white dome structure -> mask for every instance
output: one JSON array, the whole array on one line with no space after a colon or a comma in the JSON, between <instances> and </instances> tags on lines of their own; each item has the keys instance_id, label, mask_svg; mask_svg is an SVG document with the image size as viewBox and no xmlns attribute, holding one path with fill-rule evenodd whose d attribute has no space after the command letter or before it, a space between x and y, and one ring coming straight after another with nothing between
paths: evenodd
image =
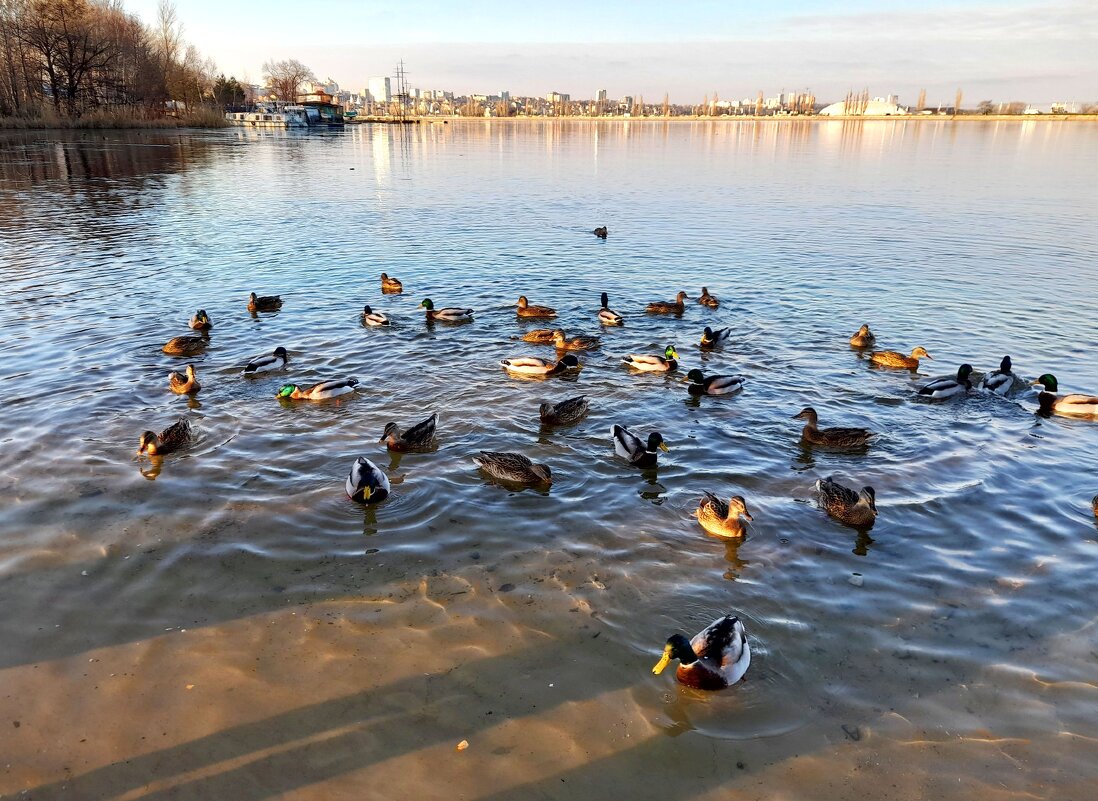
<instances>
[{"instance_id":1,"label":"white dome structure","mask_svg":"<svg viewBox=\"0 0 1098 801\"><path fill-rule=\"evenodd\" d=\"M828 105L819 112L819 116L906 116L911 113L890 100L882 98L875 98L866 102L864 110L858 110L858 101L852 103L850 113L846 109L846 101L841 101Z\"/></svg>"}]
</instances>

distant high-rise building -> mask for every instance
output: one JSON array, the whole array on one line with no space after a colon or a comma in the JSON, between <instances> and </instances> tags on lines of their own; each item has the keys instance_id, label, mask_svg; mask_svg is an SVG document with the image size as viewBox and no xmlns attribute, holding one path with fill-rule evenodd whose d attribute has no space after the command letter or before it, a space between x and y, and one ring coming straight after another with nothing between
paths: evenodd
<instances>
[{"instance_id":1,"label":"distant high-rise building","mask_svg":"<svg viewBox=\"0 0 1098 801\"><path fill-rule=\"evenodd\" d=\"M500 97L503 102L509 102L511 98L510 92L506 90L501 90Z\"/></svg>"},{"instance_id":2,"label":"distant high-rise building","mask_svg":"<svg viewBox=\"0 0 1098 801\"><path fill-rule=\"evenodd\" d=\"M627 111L631 111L633 106L633 102L634 100L633 96L624 96L621 101L621 105L625 107Z\"/></svg>"},{"instance_id":3,"label":"distant high-rise building","mask_svg":"<svg viewBox=\"0 0 1098 801\"><path fill-rule=\"evenodd\" d=\"M597 89L597 94L596 101L602 103L607 100L607 89Z\"/></svg>"},{"instance_id":4,"label":"distant high-rise building","mask_svg":"<svg viewBox=\"0 0 1098 801\"><path fill-rule=\"evenodd\" d=\"M390 77L372 77L369 79L367 91L372 101L379 103L389 103L392 99Z\"/></svg>"},{"instance_id":5,"label":"distant high-rise building","mask_svg":"<svg viewBox=\"0 0 1098 801\"><path fill-rule=\"evenodd\" d=\"M550 103L555 103L570 102L570 94L564 94L553 91L548 93L546 96L546 101Z\"/></svg>"}]
</instances>

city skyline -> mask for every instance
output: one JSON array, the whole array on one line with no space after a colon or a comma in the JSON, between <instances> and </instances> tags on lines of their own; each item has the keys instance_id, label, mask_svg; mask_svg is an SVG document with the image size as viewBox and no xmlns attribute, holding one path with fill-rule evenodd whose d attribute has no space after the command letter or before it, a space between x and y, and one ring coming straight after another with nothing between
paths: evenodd
<instances>
[{"instance_id":1,"label":"city skyline","mask_svg":"<svg viewBox=\"0 0 1098 801\"><path fill-rule=\"evenodd\" d=\"M224 73L258 84L265 60L295 57L309 66L320 80L331 78L347 89L361 90L371 77L389 75L400 58L408 64L411 87L453 89L457 94L509 91L514 95L541 96L554 90L589 99L602 87L610 96L643 95L652 103L668 92L673 103L698 103L704 95L743 97L765 92L812 90L820 98L840 99L849 89L867 87L873 95L898 94L910 101L924 88L930 103L949 103L960 86L968 98L1047 103L1060 100L1093 100L1098 90L1098 8L1078 2L1014 3L990 7L970 2L921 6L894 4L885 12L861 0L847 0L828 9L813 0L784 0L768 10L728 8L721 4L688 0L670 9L656 3L602 3L597 10L570 0L553 6L560 25L547 24L543 15L490 0L473 11L421 0L395 7L376 3L353 6L339 0L318 0L309 7L310 22L303 26L300 8L284 0L226 5L209 0L180 0L176 8L187 38ZM126 5L148 23L155 21L158 0L129 0Z\"/></svg>"}]
</instances>

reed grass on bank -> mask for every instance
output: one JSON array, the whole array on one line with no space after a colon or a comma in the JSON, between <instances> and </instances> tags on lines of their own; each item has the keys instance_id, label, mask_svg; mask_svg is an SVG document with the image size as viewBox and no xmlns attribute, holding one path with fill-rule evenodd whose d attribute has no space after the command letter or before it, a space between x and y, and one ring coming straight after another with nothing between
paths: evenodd
<instances>
[{"instance_id":1,"label":"reed grass on bank","mask_svg":"<svg viewBox=\"0 0 1098 801\"><path fill-rule=\"evenodd\" d=\"M144 117L131 112L102 110L90 112L78 117L67 117L58 115L51 110L32 116L0 116L0 129L19 130L37 130L58 129L81 130L120 129L159 129L189 127L212 128L227 127L223 112L213 109L198 109L179 117Z\"/></svg>"}]
</instances>

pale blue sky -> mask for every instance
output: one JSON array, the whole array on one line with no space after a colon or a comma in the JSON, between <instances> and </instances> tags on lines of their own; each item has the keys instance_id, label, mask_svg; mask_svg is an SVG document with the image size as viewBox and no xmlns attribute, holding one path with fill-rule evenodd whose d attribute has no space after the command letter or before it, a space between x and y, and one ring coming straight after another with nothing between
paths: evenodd
<instances>
[{"instance_id":1,"label":"pale blue sky","mask_svg":"<svg viewBox=\"0 0 1098 801\"><path fill-rule=\"evenodd\" d=\"M656 102L668 91L675 102L697 102L704 93L740 98L763 91L812 89L822 99L838 99L849 89L867 86L873 94L899 93L909 103L923 86L931 101L949 101L959 85L969 100L1098 101L1098 0L951 2L777 0L767 5L739 0L611 0L558 0L552 3L517 3L512 0L485 0L481 2L313 0L175 0L186 37L225 72L259 82L262 63L269 58L298 57L322 78L331 77L348 89L360 89L370 75L391 74L396 60L403 56L414 86L468 92L543 94L552 89L590 98L601 87L614 96L639 93ZM157 0L125 0L126 7L148 21L155 19Z\"/></svg>"}]
</instances>

